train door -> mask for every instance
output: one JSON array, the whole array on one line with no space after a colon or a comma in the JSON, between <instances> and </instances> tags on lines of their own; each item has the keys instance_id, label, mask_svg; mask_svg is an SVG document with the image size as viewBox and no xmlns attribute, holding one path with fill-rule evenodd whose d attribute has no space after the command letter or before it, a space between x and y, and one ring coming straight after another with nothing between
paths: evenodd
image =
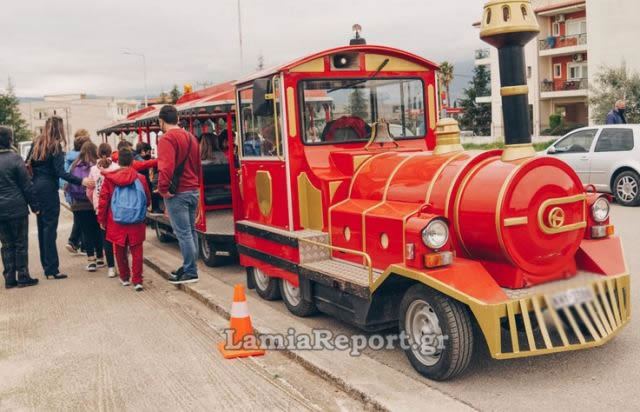
<instances>
[{"instance_id":1,"label":"train door","mask_svg":"<svg viewBox=\"0 0 640 412\"><path fill-rule=\"evenodd\" d=\"M279 76L275 75L271 77L255 80L250 86L238 88L238 114L240 121L240 134L239 151L241 155L240 189L243 195L244 218L253 221L286 229L290 229L287 174L284 142L281 111L282 107L280 80Z\"/></svg>"}]
</instances>

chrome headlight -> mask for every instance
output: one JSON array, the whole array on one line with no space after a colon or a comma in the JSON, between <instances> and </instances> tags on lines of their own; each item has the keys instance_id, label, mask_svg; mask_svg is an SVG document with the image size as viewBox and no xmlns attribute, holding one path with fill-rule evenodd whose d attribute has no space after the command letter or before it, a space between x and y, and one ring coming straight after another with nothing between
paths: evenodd
<instances>
[{"instance_id":1,"label":"chrome headlight","mask_svg":"<svg viewBox=\"0 0 640 412\"><path fill-rule=\"evenodd\" d=\"M603 222L609 217L610 207L608 200L603 197L601 197L595 201L591 208L592 218L597 222Z\"/></svg>"},{"instance_id":2,"label":"chrome headlight","mask_svg":"<svg viewBox=\"0 0 640 412\"><path fill-rule=\"evenodd\" d=\"M449 236L449 230L447 224L442 220L437 219L432 221L423 229L421 234L424 244L428 247L432 249L438 249L442 247L447 243Z\"/></svg>"}]
</instances>

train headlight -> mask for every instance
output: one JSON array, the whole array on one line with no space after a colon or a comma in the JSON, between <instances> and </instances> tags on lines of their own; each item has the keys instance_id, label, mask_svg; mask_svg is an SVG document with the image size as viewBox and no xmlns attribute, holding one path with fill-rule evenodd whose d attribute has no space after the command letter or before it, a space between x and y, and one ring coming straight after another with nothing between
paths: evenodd
<instances>
[{"instance_id":1,"label":"train headlight","mask_svg":"<svg viewBox=\"0 0 640 412\"><path fill-rule=\"evenodd\" d=\"M592 217L596 222L600 223L605 221L609 216L610 208L610 204L603 196L595 201L591 208Z\"/></svg>"},{"instance_id":2,"label":"train headlight","mask_svg":"<svg viewBox=\"0 0 640 412\"><path fill-rule=\"evenodd\" d=\"M421 234L424 244L428 247L432 249L438 249L442 247L447 243L449 236L449 230L447 224L442 220L437 219L432 221L423 229Z\"/></svg>"}]
</instances>

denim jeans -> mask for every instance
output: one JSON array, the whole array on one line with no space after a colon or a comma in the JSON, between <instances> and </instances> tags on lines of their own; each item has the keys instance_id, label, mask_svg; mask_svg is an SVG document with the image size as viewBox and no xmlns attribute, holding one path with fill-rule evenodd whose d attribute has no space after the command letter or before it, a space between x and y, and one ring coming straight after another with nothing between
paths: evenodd
<instances>
[{"instance_id":1,"label":"denim jeans","mask_svg":"<svg viewBox=\"0 0 640 412\"><path fill-rule=\"evenodd\" d=\"M199 191L190 191L188 192L178 193L173 197L165 199L166 208L170 218L173 231L177 238L183 259L183 270L185 274L193 275L197 275L198 243L198 237L195 228L196 215L199 201Z\"/></svg>"}]
</instances>

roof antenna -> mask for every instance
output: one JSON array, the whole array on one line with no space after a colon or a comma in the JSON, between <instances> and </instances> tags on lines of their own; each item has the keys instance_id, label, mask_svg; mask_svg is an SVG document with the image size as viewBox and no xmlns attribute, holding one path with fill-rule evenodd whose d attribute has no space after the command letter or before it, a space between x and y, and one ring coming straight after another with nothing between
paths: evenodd
<instances>
[{"instance_id":1,"label":"roof antenna","mask_svg":"<svg viewBox=\"0 0 640 412\"><path fill-rule=\"evenodd\" d=\"M362 31L362 27L358 24L354 24L352 27L352 31L354 32L354 37L350 40L349 44L352 45L366 45L366 41L364 38L360 37L360 32Z\"/></svg>"}]
</instances>

